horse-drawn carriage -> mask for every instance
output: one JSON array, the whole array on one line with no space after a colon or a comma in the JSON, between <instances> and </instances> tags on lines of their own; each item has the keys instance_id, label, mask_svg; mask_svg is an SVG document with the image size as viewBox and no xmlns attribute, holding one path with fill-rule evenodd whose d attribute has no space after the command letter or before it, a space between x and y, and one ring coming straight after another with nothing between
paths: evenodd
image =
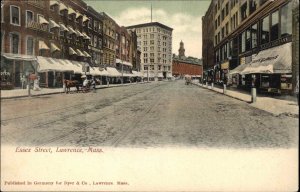
<instances>
[{"instance_id":1,"label":"horse-drawn carriage","mask_svg":"<svg viewBox=\"0 0 300 192\"><path fill-rule=\"evenodd\" d=\"M72 87L74 87L77 89L75 90L78 94L78 92L88 92L92 89L96 90L96 86L97 80L95 79L87 79L87 78L82 82L78 80L64 80L64 84L66 89L66 93L68 93L70 92Z\"/></svg>"},{"instance_id":2,"label":"horse-drawn carriage","mask_svg":"<svg viewBox=\"0 0 300 192\"><path fill-rule=\"evenodd\" d=\"M185 84L187 85L191 84L192 80L191 76L187 75L185 77Z\"/></svg>"}]
</instances>

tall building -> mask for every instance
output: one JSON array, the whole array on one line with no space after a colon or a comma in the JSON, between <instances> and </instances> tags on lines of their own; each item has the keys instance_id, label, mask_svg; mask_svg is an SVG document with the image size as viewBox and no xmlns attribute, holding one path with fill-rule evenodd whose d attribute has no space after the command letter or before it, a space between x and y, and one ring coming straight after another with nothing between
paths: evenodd
<instances>
[{"instance_id":1,"label":"tall building","mask_svg":"<svg viewBox=\"0 0 300 192\"><path fill-rule=\"evenodd\" d=\"M147 23L136 25L126 27L128 29L136 31L137 37L137 41L138 45L141 49L141 70L144 75L144 79L157 80L161 80L164 78L172 78L172 33L173 29L169 27L158 22L150 22L152 23Z\"/></svg>"},{"instance_id":2,"label":"tall building","mask_svg":"<svg viewBox=\"0 0 300 192\"><path fill-rule=\"evenodd\" d=\"M214 42L214 25L212 21L214 21L214 4L213 0L210 4L208 9L205 14L202 18L202 49L203 69L203 78L206 82L208 79L208 75L210 78L213 71L215 63Z\"/></svg>"},{"instance_id":3,"label":"tall building","mask_svg":"<svg viewBox=\"0 0 300 192\"><path fill-rule=\"evenodd\" d=\"M275 92L279 93L286 92L290 92L292 89L291 81L292 55L291 47L292 43L292 4L290 0L279 0L275 1L261 0L223 0L221 1L213 0L214 23L214 51L215 55L214 66L210 75L214 82L221 83L225 81L233 86L249 89L254 86L260 91Z\"/></svg>"}]
</instances>

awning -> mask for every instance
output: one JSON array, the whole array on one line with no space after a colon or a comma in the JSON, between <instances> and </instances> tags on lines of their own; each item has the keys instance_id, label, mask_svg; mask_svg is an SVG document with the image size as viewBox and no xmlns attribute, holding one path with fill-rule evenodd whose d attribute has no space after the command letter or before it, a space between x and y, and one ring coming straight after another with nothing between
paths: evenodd
<instances>
[{"instance_id":1,"label":"awning","mask_svg":"<svg viewBox=\"0 0 300 192\"><path fill-rule=\"evenodd\" d=\"M88 36L87 35L85 32L82 32L83 36L83 40L84 39L90 40L91 38Z\"/></svg>"},{"instance_id":2,"label":"awning","mask_svg":"<svg viewBox=\"0 0 300 192\"><path fill-rule=\"evenodd\" d=\"M83 22L85 22L89 20L89 18L85 15L83 15Z\"/></svg>"},{"instance_id":3,"label":"awning","mask_svg":"<svg viewBox=\"0 0 300 192\"><path fill-rule=\"evenodd\" d=\"M44 17L40 16L39 19L39 23L42 24L49 24L49 23Z\"/></svg>"},{"instance_id":4,"label":"awning","mask_svg":"<svg viewBox=\"0 0 300 192\"><path fill-rule=\"evenodd\" d=\"M51 52L60 51L60 49L53 43L51 43L50 46Z\"/></svg>"},{"instance_id":5,"label":"awning","mask_svg":"<svg viewBox=\"0 0 300 192\"><path fill-rule=\"evenodd\" d=\"M49 20L50 24L50 28L60 28L60 27L56 22L51 19Z\"/></svg>"},{"instance_id":6,"label":"awning","mask_svg":"<svg viewBox=\"0 0 300 192\"><path fill-rule=\"evenodd\" d=\"M77 36L80 37L84 37L84 36L80 31L76 30L75 31Z\"/></svg>"},{"instance_id":7,"label":"awning","mask_svg":"<svg viewBox=\"0 0 300 192\"><path fill-rule=\"evenodd\" d=\"M132 68L132 64L131 63L126 61L122 61L121 59L116 59L116 63L123 64L124 65L131 66Z\"/></svg>"},{"instance_id":8,"label":"awning","mask_svg":"<svg viewBox=\"0 0 300 192\"><path fill-rule=\"evenodd\" d=\"M161 78L163 78L163 74L160 72L159 74L158 72L158 77Z\"/></svg>"},{"instance_id":9,"label":"awning","mask_svg":"<svg viewBox=\"0 0 300 192\"><path fill-rule=\"evenodd\" d=\"M167 73L167 77L169 78L173 76L172 75L171 73Z\"/></svg>"},{"instance_id":10,"label":"awning","mask_svg":"<svg viewBox=\"0 0 300 192\"><path fill-rule=\"evenodd\" d=\"M142 75L140 72L136 71L132 71L134 77L141 77Z\"/></svg>"},{"instance_id":11,"label":"awning","mask_svg":"<svg viewBox=\"0 0 300 192\"><path fill-rule=\"evenodd\" d=\"M109 76L109 74L105 69L101 69L100 71L99 69L101 76Z\"/></svg>"},{"instance_id":12,"label":"awning","mask_svg":"<svg viewBox=\"0 0 300 192\"><path fill-rule=\"evenodd\" d=\"M77 14L76 13L70 6L68 9L68 13L69 15L73 14Z\"/></svg>"},{"instance_id":13,"label":"awning","mask_svg":"<svg viewBox=\"0 0 300 192\"><path fill-rule=\"evenodd\" d=\"M83 51L83 55L84 53L85 57L89 57L88 58L92 56L90 55L85 51Z\"/></svg>"},{"instance_id":14,"label":"awning","mask_svg":"<svg viewBox=\"0 0 300 192\"><path fill-rule=\"evenodd\" d=\"M76 49L77 55L80 56L84 56L82 57L86 56L78 49Z\"/></svg>"},{"instance_id":15,"label":"awning","mask_svg":"<svg viewBox=\"0 0 300 192\"><path fill-rule=\"evenodd\" d=\"M247 66L247 64L242 64L240 65L234 69L229 72L229 75L240 74Z\"/></svg>"},{"instance_id":16,"label":"awning","mask_svg":"<svg viewBox=\"0 0 300 192\"><path fill-rule=\"evenodd\" d=\"M59 5L59 2L56 0L50 0L50 6L57 5Z\"/></svg>"},{"instance_id":17,"label":"awning","mask_svg":"<svg viewBox=\"0 0 300 192\"><path fill-rule=\"evenodd\" d=\"M37 66L37 70L38 72L55 71L63 72L68 71L73 71L72 66L66 63L63 63L61 59L56 59L49 57L47 57L37 56L37 61L38 65Z\"/></svg>"},{"instance_id":18,"label":"awning","mask_svg":"<svg viewBox=\"0 0 300 192\"><path fill-rule=\"evenodd\" d=\"M58 24L60 25L60 29L64 31L69 31L67 27L63 24Z\"/></svg>"},{"instance_id":19,"label":"awning","mask_svg":"<svg viewBox=\"0 0 300 192\"><path fill-rule=\"evenodd\" d=\"M72 48L70 46L69 48L69 55L77 55L76 51Z\"/></svg>"},{"instance_id":20,"label":"awning","mask_svg":"<svg viewBox=\"0 0 300 192\"><path fill-rule=\"evenodd\" d=\"M148 74L146 70L145 72L144 70L143 77L146 78L149 76L149 78L153 78L154 77L154 73L151 71L150 70Z\"/></svg>"},{"instance_id":21,"label":"awning","mask_svg":"<svg viewBox=\"0 0 300 192\"><path fill-rule=\"evenodd\" d=\"M82 63L81 65L78 61L64 60L62 61L64 62L70 66L71 66L74 73L77 74L83 74L83 69L82 71L83 67L82 69Z\"/></svg>"},{"instance_id":22,"label":"awning","mask_svg":"<svg viewBox=\"0 0 300 192\"><path fill-rule=\"evenodd\" d=\"M39 50L49 50L49 48L44 41L40 40L39 43Z\"/></svg>"},{"instance_id":23,"label":"awning","mask_svg":"<svg viewBox=\"0 0 300 192\"><path fill-rule=\"evenodd\" d=\"M122 76L117 70L116 68L111 67L107 67L107 71L109 74L109 76Z\"/></svg>"},{"instance_id":24,"label":"awning","mask_svg":"<svg viewBox=\"0 0 300 192\"><path fill-rule=\"evenodd\" d=\"M67 25L68 32L71 34L76 34L76 32L72 27L68 26Z\"/></svg>"},{"instance_id":25,"label":"awning","mask_svg":"<svg viewBox=\"0 0 300 192\"><path fill-rule=\"evenodd\" d=\"M76 19L80 17L82 17L82 16L77 10L76 12Z\"/></svg>"},{"instance_id":26,"label":"awning","mask_svg":"<svg viewBox=\"0 0 300 192\"><path fill-rule=\"evenodd\" d=\"M59 10L61 11L65 10L69 10L68 9L63 3L60 3L59 6L60 6Z\"/></svg>"},{"instance_id":27,"label":"awning","mask_svg":"<svg viewBox=\"0 0 300 192\"><path fill-rule=\"evenodd\" d=\"M10 53L1 53L1 57L2 56L8 59L15 60L20 60L29 61L33 61L37 60L37 58L33 56L29 55L14 54Z\"/></svg>"},{"instance_id":28,"label":"awning","mask_svg":"<svg viewBox=\"0 0 300 192\"><path fill-rule=\"evenodd\" d=\"M251 63L247 64L246 68L241 72L241 74L245 74L264 73L270 74L277 73L292 73L292 44L291 42L283 45L271 48L266 50L260 51L257 55L253 55Z\"/></svg>"}]
</instances>

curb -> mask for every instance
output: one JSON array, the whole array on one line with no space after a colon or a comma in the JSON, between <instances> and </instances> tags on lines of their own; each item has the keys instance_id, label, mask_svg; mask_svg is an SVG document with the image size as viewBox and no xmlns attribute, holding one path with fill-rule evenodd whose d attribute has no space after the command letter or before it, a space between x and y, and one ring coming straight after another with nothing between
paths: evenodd
<instances>
[{"instance_id":1,"label":"curb","mask_svg":"<svg viewBox=\"0 0 300 192\"><path fill-rule=\"evenodd\" d=\"M199 84L194 84L194 83L192 84L202 88L212 91L216 93L230 97L244 102L251 104L251 101L248 101L237 97L226 94L216 91L212 89L210 89L207 87L202 86Z\"/></svg>"},{"instance_id":2,"label":"curb","mask_svg":"<svg viewBox=\"0 0 300 192\"><path fill-rule=\"evenodd\" d=\"M31 98L35 97L48 95L61 94L65 94L65 92L63 91L58 91L54 92L48 93L43 93L29 96L27 95L16 96L6 97L1 97L1 99L8 99L25 98ZM120 84L112 86L107 86L96 88L97 89L104 89L109 88L120 87L125 86L136 85L141 84L152 83L150 82L138 82L140 83L124 84Z\"/></svg>"}]
</instances>

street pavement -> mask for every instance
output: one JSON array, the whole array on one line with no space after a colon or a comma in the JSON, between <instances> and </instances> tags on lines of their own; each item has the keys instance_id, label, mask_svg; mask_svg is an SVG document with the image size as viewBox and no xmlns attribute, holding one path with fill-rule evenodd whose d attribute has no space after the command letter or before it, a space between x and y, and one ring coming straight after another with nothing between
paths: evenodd
<instances>
[{"instance_id":1,"label":"street pavement","mask_svg":"<svg viewBox=\"0 0 300 192\"><path fill-rule=\"evenodd\" d=\"M133 86L123 86L110 89L98 89L96 93L59 94L3 100L1 106L1 139L3 144L14 145L41 146L101 146L124 147L145 147L182 146L224 148L289 148L298 146L298 116L282 115L277 115L254 107L245 102L193 85L186 86L183 80L166 82L155 82L147 84L137 84Z\"/></svg>"}]
</instances>

